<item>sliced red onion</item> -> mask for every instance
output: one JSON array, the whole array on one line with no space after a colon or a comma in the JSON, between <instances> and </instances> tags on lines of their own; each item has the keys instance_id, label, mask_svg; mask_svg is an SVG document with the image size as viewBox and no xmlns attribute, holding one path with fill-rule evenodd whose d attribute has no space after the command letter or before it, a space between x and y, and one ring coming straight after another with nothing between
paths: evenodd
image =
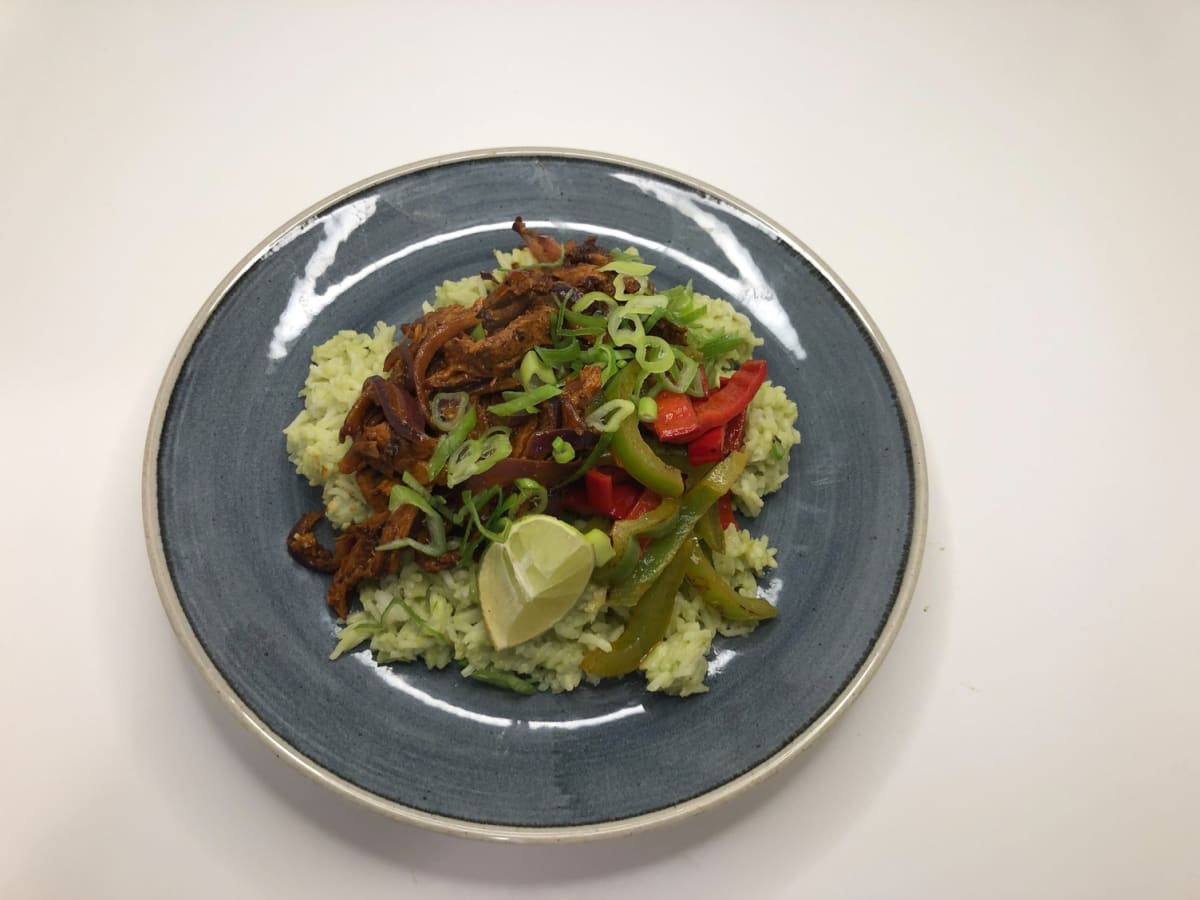
<instances>
[{"instance_id":1,"label":"sliced red onion","mask_svg":"<svg viewBox=\"0 0 1200 900\"><path fill-rule=\"evenodd\" d=\"M549 460L540 460L507 458L502 460L486 471L469 479L466 486L476 494L497 484L507 486L519 478L530 478L548 489L554 487L572 474L577 466L566 464L562 464Z\"/></svg>"},{"instance_id":2,"label":"sliced red onion","mask_svg":"<svg viewBox=\"0 0 1200 900\"><path fill-rule=\"evenodd\" d=\"M389 425L396 434L413 442L422 443L431 440L425 432L425 417L415 399L408 392L379 376L373 376L364 383L364 390L369 391L372 397L383 413Z\"/></svg>"}]
</instances>

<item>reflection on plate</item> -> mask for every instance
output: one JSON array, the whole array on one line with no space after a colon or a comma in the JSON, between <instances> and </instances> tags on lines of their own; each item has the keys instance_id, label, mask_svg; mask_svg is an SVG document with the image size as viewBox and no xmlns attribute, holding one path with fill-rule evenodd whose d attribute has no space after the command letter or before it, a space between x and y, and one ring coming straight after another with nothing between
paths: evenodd
<instances>
[{"instance_id":1,"label":"reflection on plate","mask_svg":"<svg viewBox=\"0 0 1200 900\"><path fill-rule=\"evenodd\" d=\"M318 780L386 814L425 826L472 836L524 840L566 840L629 832L694 813L767 776L810 744L862 688L892 641L913 590L924 538L925 481L918 427L900 374L870 322L840 282L802 245L768 220L724 194L674 173L622 159L558 150L502 150L438 159L388 172L341 192L293 221L248 256L217 289L189 329L164 380L147 441L144 504L148 546L160 593L175 630L222 698L280 755ZM637 245L668 284L693 279L698 290L732 300L754 320L772 376L799 405L803 444L793 452L790 480L751 527L774 536L780 566L763 581L782 615L747 638L714 642L707 693L683 700L646 693L638 678L569 693L520 697L422 666L379 667L366 651L329 663L334 623L323 602L324 579L290 562L282 538L299 513L319 503L286 462L281 431L296 412L311 348L341 329L413 319L435 283L469 274L515 237L506 234L517 214L560 237L598 236L614 245Z\"/></svg>"}]
</instances>

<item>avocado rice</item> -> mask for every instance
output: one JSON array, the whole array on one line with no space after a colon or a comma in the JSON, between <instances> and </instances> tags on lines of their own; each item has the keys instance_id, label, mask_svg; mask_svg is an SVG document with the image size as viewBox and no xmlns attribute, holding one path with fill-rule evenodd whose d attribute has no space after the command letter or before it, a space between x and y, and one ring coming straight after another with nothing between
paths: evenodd
<instances>
[{"instance_id":1,"label":"avocado rice","mask_svg":"<svg viewBox=\"0 0 1200 900\"><path fill-rule=\"evenodd\" d=\"M486 671L516 673L540 690L571 691L584 680L598 681L581 670L581 659L592 649L608 650L623 629L630 610L608 606L606 587L592 583L569 613L545 634L499 652L492 645L481 614L476 577L478 562L430 573L408 560L396 574L362 584L357 595L362 607L351 612L338 629L332 660L365 643L379 664L423 662L433 670L456 664L464 677ZM339 431L366 378L382 373L386 356L396 344L396 327L379 323L370 334L343 330L313 350L310 370L300 395L305 407L285 430L288 456L298 473L321 492L327 518L339 530L361 521L371 513L353 476L339 473L338 465L351 441L338 442ZM757 622L731 622L702 600L686 579L675 596L673 616L666 635L639 663L648 690L683 696L703 692L714 635L733 637L749 633ZM757 392L747 410L744 446L750 460L731 490L738 511L748 518L761 513L764 497L778 490L787 478L790 450L800 442L796 407L781 387L766 381ZM714 568L741 594L764 596L756 581L777 562L767 535L756 537L732 524L725 529L725 552L712 552ZM739 337L720 361L730 370L749 358L762 341L752 333L749 320L725 300L694 294L705 306L705 313L692 327ZM426 310L452 305L470 306L489 291L488 280L475 276L438 285ZM514 265L533 265L528 249L497 253L497 278Z\"/></svg>"}]
</instances>

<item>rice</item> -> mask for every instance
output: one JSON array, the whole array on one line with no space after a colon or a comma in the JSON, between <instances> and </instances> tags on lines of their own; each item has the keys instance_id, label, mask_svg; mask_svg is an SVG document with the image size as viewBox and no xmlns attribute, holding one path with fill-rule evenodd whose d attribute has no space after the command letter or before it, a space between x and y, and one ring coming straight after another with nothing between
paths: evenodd
<instances>
[{"instance_id":1,"label":"rice","mask_svg":"<svg viewBox=\"0 0 1200 900\"><path fill-rule=\"evenodd\" d=\"M739 510L747 516L757 516L763 508L763 497L780 489L787 478L790 454L793 447L800 443L801 434L794 426L798 413L796 405L788 398L784 389L767 381L759 390L748 408L744 436L744 448L749 456L746 468L731 490Z\"/></svg>"},{"instance_id":2,"label":"rice","mask_svg":"<svg viewBox=\"0 0 1200 900\"><path fill-rule=\"evenodd\" d=\"M397 574L359 587L360 609L351 612L339 630L333 660L365 642L379 664L422 662L433 670L457 664L464 676L486 669L517 673L542 690L568 692L590 677L580 668L584 655L594 649L608 650L623 630L629 611L608 606L606 588L590 584L572 611L545 634L500 652L490 644L478 597L475 566L429 574L409 560ZM314 349L309 373L301 393L305 407L285 430L288 455L297 472L322 490L329 520L342 529L370 514L353 477L340 474L336 468L347 448L336 436L366 377L381 373L386 356L395 345L395 328L379 322L371 335L344 330ZM717 634L732 638L752 632L756 622L731 622L709 606L686 581L678 591L668 632L640 664L648 690L683 696L707 691L708 656ZM765 383L748 409L745 437L748 465L732 489L739 510L752 517L761 512L764 496L780 488L786 478L790 450L801 440L794 426L798 411L781 387ZM777 563L768 539L731 526L726 531L724 553L713 553L714 566L738 592L761 595L756 579ZM697 294L707 311L693 327L706 335L733 335L740 339L720 360L722 367L732 370L763 342L752 333L749 320L726 301ZM438 285L429 308L451 304L469 305L488 292L488 280L477 276ZM497 278L514 265L533 262L526 249L497 254Z\"/></svg>"},{"instance_id":3,"label":"rice","mask_svg":"<svg viewBox=\"0 0 1200 900\"><path fill-rule=\"evenodd\" d=\"M371 335L345 330L313 349L311 366L303 388L298 395L304 399L304 408L284 430L289 458L298 473L306 478L311 486L321 486L329 520L337 527L343 528L366 517L369 511L354 478L338 473L338 465L350 444L338 441L338 434L349 408L359 396L364 381L372 375L380 374L387 355L395 345L395 326L377 323Z\"/></svg>"}]
</instances>

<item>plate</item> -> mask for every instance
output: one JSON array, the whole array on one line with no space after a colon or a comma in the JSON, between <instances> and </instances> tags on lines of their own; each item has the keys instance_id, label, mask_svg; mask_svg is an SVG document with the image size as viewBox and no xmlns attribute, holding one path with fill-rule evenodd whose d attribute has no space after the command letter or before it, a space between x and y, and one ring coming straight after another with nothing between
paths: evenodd
<instances>
[{"instance_id":1,"label":"plate","mask_svg":"<svg viewBox=\"0 0 1200 900\"><path fill-rule=\"evenodd\" d=\"M164 607L178 636L227 706L280 756L326 786L400 820L467 836L555 842L624 833L676 820L721 801L778 770L813 742L864 687L894 638L914 587L924 539L926 488L918 423L896 363L859 303L811 251L771 220L714 188L661 168L610 156L560 150L504 149L439 158L389 171L341 191L285 225L246 257L215 290L186 333L163 381L146 445L143 502L148 551ZM318 496L289 467L281 431L296 413L311 349L338 331L414 319L435 284L487 269L492 250L518 243L509 228L517 215L561 238L597 235L603 244L639 247L663 284L693 280L698 290L732 300L751 317L772 375L798 404L803 442L793 453L790 478L752 527L772 535L780 565L762 582L781 615L746 638L715 641L707 693L682 700L648 693L637 677L558 695L517 696L423 665L379 667L364 652L330 663L335 622L323 602L326 579L291 562L283 538L301 512L319 507Z\"/></svg>"}]
</instances>

